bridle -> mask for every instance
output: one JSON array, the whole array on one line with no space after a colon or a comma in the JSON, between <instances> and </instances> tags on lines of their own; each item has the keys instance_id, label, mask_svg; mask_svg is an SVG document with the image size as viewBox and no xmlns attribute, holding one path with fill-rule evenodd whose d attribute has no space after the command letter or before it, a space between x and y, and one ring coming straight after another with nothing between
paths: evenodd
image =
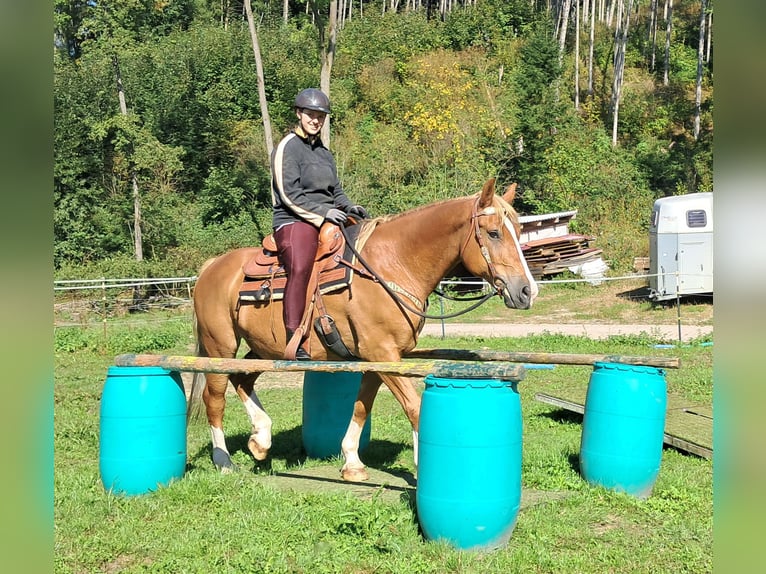
<instances>
[{"instance_id":1,"label":"bridle","mask_svg":"<svg viewBox=\"0 0 766 574\"><path fill-rule=\"evenodd\" d=\"M434 319L438 320L452 318L465 314L475 309L495 295L502 295L503 281L499 279L487 248L481 236L479 221L479 217L492 215L496 213L495 205L490 206L479 212L478 209L480 198L477 198L472 208L471 221L472 225L460 249L459 253L462 261L464 252L471 238L475 238L484 259L487 264L494 291L490 291L476 302L467 308L453 313L442 315L430 315L413 307L399 296L400 292L411 298L403 289L384 280L373 270L356 249L347 234L345 228L341 225L341 230L349 247L366 272L370 274L386 291L391 298L406 310L424 319ZM514 233L511 225L503 208L505 225ZM462 300L474 300L477 298L459 299ZM426 301L424 307L428 306Z\"/></svg>"},{"instance_id":2,"label":"bridle","mask_svg":"<svg viewBox=\"0 0 766 574\"><path fill-rule=\"evenodd\" d=\"M483 216L495 215L497 210L494 205L486 207L480 212L478 211L479 203L479 199L477 199L473 206L471 218L473 234L469 232L459 252L462 261L464 258L464 252L472 236L474 237L479 247L482 256L486 263L491 280L491 284L495 289L497 294L501 296L505 285L503 280L499 278L487 247L482 237L479 224L479 218ZM515 239L515 231L505 208L502 207L504 224Z\"/></svg>"}]
</instances>

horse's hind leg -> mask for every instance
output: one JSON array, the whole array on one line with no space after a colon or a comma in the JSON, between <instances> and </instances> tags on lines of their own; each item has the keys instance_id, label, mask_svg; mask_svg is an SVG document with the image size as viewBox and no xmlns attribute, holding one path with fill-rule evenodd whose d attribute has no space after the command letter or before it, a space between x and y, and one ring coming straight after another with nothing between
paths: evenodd
<instances>
[{"instance_id":1,"label":"horse's hind leg","mask_svg":"<svg viewBox=\"0 0 766 574\"><path fill-rule=\"evenodd\" d=\"M235 466L232 461L225 440L223 428L223 417L225 406L225 393L228 383L228 374L207 373L205 387L203 393L203 400L205 405L212 438L212 461L224 473L235 470Z\"/></svg>"},{"instance_id":2,"label":"horse's hind leg","mask_svg":"<svg viewBox=\"0 0 766 574\"><path fill-rule=\"evenodd\" d=\"M261 372L256 373L232 375L231 380L242 402L251 422L251 435L248 441L248 448L256 461L262 461L266 459L272 443L272 420L265 411L254 389L254 384ZM248 354L245 358L254 358Z\"/></svg>"}]
</instances>

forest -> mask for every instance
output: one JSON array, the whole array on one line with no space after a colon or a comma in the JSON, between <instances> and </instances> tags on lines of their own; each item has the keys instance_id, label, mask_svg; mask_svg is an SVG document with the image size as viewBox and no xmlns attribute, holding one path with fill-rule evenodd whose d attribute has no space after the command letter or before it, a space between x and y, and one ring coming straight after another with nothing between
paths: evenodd
<instances>
[{"instance_id":1,"label":"forest","mask_svg":"<svg viewBox=\"0 0 766 574\"><path fill-rule=\"evenodd\" d=\"M322 136L335 155L345 192L374 216L400 212L433 201L476 193L487 178L496 177L500 188L517 181L520 190L514 207L523 215L578 209L570 230L591 236L615 271L630 269L634 257L648 255L647 227L653 201L659 197L713 190L713 0L54 0L54 270L55 279L193 275L207 258L233 248L254 244L271 231L269 155L273 144L294 125L293 98L304 87L322 87L332 99L332 115Z\"/></svg>"}]
</instances>

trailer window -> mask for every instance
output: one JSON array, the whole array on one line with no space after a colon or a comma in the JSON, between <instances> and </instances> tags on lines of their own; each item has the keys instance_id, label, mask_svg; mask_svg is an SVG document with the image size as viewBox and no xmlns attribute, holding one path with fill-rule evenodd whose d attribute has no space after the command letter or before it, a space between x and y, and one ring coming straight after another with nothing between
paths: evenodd
<instances>
[{"instance_id":1,"label":"trailer window","mask_svg":"<svg viewBox=\"0 0 766 574\"><path fill-rule=\"evenodd\" d=\"M686 218L688 227L692 228L705 227L707 224L706 210L689 210L686 214Z\"/></svg>"},{"instance_id":2,"label":"trailer window","mask_svg":"<svg viewBox=\"0 0 766 574\"><path fill-rule=\"evenodd\" d=\"M651 220L650 224L652 227L656 227L658 223L659 210L653 210L652 214L651 215Z\"/></svg>"}]
</instances>

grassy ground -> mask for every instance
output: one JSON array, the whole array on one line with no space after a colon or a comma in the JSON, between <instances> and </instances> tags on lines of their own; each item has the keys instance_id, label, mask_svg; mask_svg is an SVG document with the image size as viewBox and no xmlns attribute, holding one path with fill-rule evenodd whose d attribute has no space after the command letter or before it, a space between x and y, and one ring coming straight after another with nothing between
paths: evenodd
<instances>
[{"instance_id":1,"label":"grassy ground","mask_svg":"<svg viewBox=\"0 0 766 574\"><path fill-rule=\"evenodd\" d=\"M534 392L550 391L587 378L591 368L557 366L554 370L530 371L520 386L523 423L522 487L551 495L522 510L508 546L488 554L458 551L444 543L424 540L410 498L360 500L351 493L287 493L267 485L261 478L280 471L342 464L305 458L301 442L301 386L268 384L259 395L274 421L274 442L269 465L255 465L245 450L250 425L236 397L229 396L226 421L229 444L241 472L221 476L210 463L210 436L203 423L193 422L188 431L188 466L183 479L154 493L129 499L104 492L98 472L99 402L106 371L118 352L187 352L189 343L187 328L174 323L158 328L124 329L110 326L108 341L96 333L57 332L55 368L55 567L57 573L126 572L430 573L559 572L563 573L640 572L712 572L713 462L671 449L663 450L661 470L652 496L644 501L585 484L577 470L582 417L534 400ZM684 367L667 372L668 389L700 404L712 405L712 347L694 344L674 349L654 349L649 337L622 337L596 342L582 338L547 335L514 339L422 339L423 347L483 348L543 351L679 356ZM369 466L387 471L415 474L411 430L391 393L382 390L374 406L372 440L363 458Z\"/></svg>"}]
</instances>

